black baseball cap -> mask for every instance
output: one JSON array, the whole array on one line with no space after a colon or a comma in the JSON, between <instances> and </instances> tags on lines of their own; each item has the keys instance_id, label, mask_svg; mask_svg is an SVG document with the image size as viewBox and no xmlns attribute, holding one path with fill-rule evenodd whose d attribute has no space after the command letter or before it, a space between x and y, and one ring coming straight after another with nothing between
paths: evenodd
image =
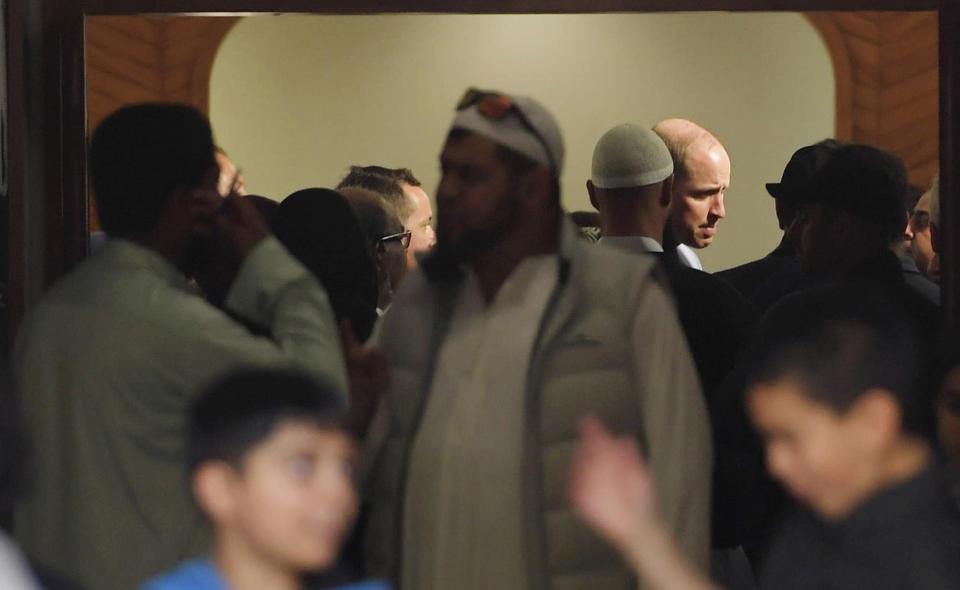
<instances>
[{"instance_id":1,"label":"black baseball cap","mask_svg":"<svg viewBox=\"0 0 960 590\"><path fill-rule=\"evenodd\" d=\"M794 153L783 171L782 180L778 183L767 183L766 188L769 194L776 199L783 199L796 201L802 199L801 191L809 182L814 175L843 144L835 139L827 139L801 148Z\"/></svg>"},{"instance_id":2,"label":"black baseball cap","mask_svg":"<svg viewBox=\"0 0 960 590\"><path fill-rule=\"evenodd\" d=\"M813 176L799 194L802 203L818 203L835 210L851 213L862 219L875 223L892 238L902 232L906 221L905 203L909 185L906 167L898 156L875 147L863 144L848 144L838 148Z\"/></svg>"}]
</instances>

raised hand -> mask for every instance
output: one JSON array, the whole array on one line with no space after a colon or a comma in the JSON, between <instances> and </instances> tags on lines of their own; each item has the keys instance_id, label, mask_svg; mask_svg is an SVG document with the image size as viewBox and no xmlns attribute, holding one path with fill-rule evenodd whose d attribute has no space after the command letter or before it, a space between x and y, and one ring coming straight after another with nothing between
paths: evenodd
<instances>
[{"instance_id":1,"label":"raised hand","mask_svg":"<svg viewBox=\"0 0 960 590\"><path fill-rule=\"evenodd\" d=\"M216 227L225 241L238 256L242 259L262 240L268 236L270 232L267 222L252 203L247 198L231 194L223 200L219 213L215 218Z\"/></svg>"},{"instance_id":2,"label":"raised hand","mask_svg":"<svg viewBox=\"0 0 960 590\"><path fill-rule=\"evenodd\" d=\"M573 459L569 491L572 506L583 519L614 545L625 550L640 541L646 529L656 518L655 501L651 477L634 440L630 438L614 438L597 418L589 416L582 419L579 426L581 441Z\"/></svg>"}]
</instances>

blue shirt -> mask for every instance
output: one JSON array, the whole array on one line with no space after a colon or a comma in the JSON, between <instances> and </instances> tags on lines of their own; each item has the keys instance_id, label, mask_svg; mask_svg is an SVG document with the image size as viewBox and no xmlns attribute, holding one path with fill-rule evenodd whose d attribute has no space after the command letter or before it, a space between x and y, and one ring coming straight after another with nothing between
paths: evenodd
<instances>
[{"instance_id":1,"label":"blue shirt","mask_svg":"<svg viewBox=\"0 0 960 590\"><path fill-rule=\"evenodd\" d=\"M185 562L170 572L160 575L150 580L141 586L140 590L230 590L228 586L214 566L210 559L198 559Z\"/></svg>"},{"instance_id":2,"label":"blue shirt","mask_svg":"<svg viewBox=\"0 0 960 590\"><path fill-rule=\"evenodd\" d=\"M220 575L210 559L198 559L185 562L172 571L153 578L140 587L140 590L230 590L230 588ZM391 590L390 586L383 582L377 581L366 581L339 587L332 590Z\"/></svg>"}]
</instances>

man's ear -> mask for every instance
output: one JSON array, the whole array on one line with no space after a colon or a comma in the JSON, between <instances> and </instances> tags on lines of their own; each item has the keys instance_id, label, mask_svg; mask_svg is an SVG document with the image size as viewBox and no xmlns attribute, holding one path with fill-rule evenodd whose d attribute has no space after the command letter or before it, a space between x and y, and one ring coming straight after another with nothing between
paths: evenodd
<instances>
[{"instance_id":1,"label":"man's ear","mask_svg":"<svg viewBox=\"0 0 960 590\"><path fill-rule=\"evenodd\" d=\"M871 388L860 395L847 412L847 420L856 425L857 437L874 449L882 449L892 444L901 435L902 421L902 412L898 401L893 393L883 388Z\"/></svg>"},{"instance_id":2,"label":"man's ear","mask_svg":"<svg viewBox=\"0 0 960 590\"><path fill-rule=\"evenodd\" d=\"M551 197L553 180L549 172L545 167L537 166L521 175L520 181L518 187L519 196L523 199L524 203L533 206L533 210L539 213L546 205Z\"/></svg>"},{"instance_id":3,"label":"man's ear","mask_svg":"<svg viewBox=\"0 0 960 590\"><path fill-rule=\"evenodd\" d=\"M195 500L205 514L214 522L226 522L233 518L237 501L236 494L237 473L230 465L222 461L208 461L197 467L192 475L192 487Z\"/></svg>"},{"instance_id":4,"label":"man's ear","mask_svg":"<svg viewBox=\"0 0 960 590\"><path fill-rule=\"evenodd\" d=\"M663 180L662 187L659 203L663 208L669 207L674 183L674 176L672 175Z\"/></svg>"},{"instance_id":5,"label":"man's ear","mask_svg":"<svg viewBox=\"0 0 960 590\"><path fill-rule=\"evenodd\" d=\"M937 224L932 221L930 222L931 236L931 244L934 252L940 253L940 232Z\"/></svg>"},{"instance_id":6,"label":"man's ear","mask_svg":"<svg viewBox=\"0 0 960 590\"><path fill-rule=\"evenodd\" d=\"M596 187L589 178L586 182L586 187L591 205L597 210L600 211L600 207L598 201L596 193Z\"/></svg>"}]
</instances>

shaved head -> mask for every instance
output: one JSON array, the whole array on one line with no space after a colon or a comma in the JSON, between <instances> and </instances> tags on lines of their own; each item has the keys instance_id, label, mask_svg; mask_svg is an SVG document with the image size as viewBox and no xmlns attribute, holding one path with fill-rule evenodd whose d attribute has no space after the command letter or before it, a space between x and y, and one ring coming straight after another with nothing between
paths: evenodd
<instances>
[{"instance_id":1,"label":"shaved head","mask_svg":"<svg viewBox=\"0 0 960 590\"><path fill-rule=\"evenodd\" d=\"M678 118L672 118L659 122L653 129L663 140L671 154L674 162L674 175L682 177L687 176L688 172L685 166L687 152L692 146L702 144L706 146L722 145L719 139L707 129L690 120Z\"/></svg>"},{"instance_id":2,"label":"shaved head","mask_svg":"<svg viewBox=\"0 0 960 590\"><path fill-rule=\"evenodd\" d=\"M657 124L653 130L662 138L670 153L674 164L674 180L671 192L670 215L668 230L678 242L694 248L705 248L713 242L719 220L725 217L724 195L730 183L730 159L723 145L715 135L700 125L685 119L667 119Z\"/></svg>"}]
</instances>

